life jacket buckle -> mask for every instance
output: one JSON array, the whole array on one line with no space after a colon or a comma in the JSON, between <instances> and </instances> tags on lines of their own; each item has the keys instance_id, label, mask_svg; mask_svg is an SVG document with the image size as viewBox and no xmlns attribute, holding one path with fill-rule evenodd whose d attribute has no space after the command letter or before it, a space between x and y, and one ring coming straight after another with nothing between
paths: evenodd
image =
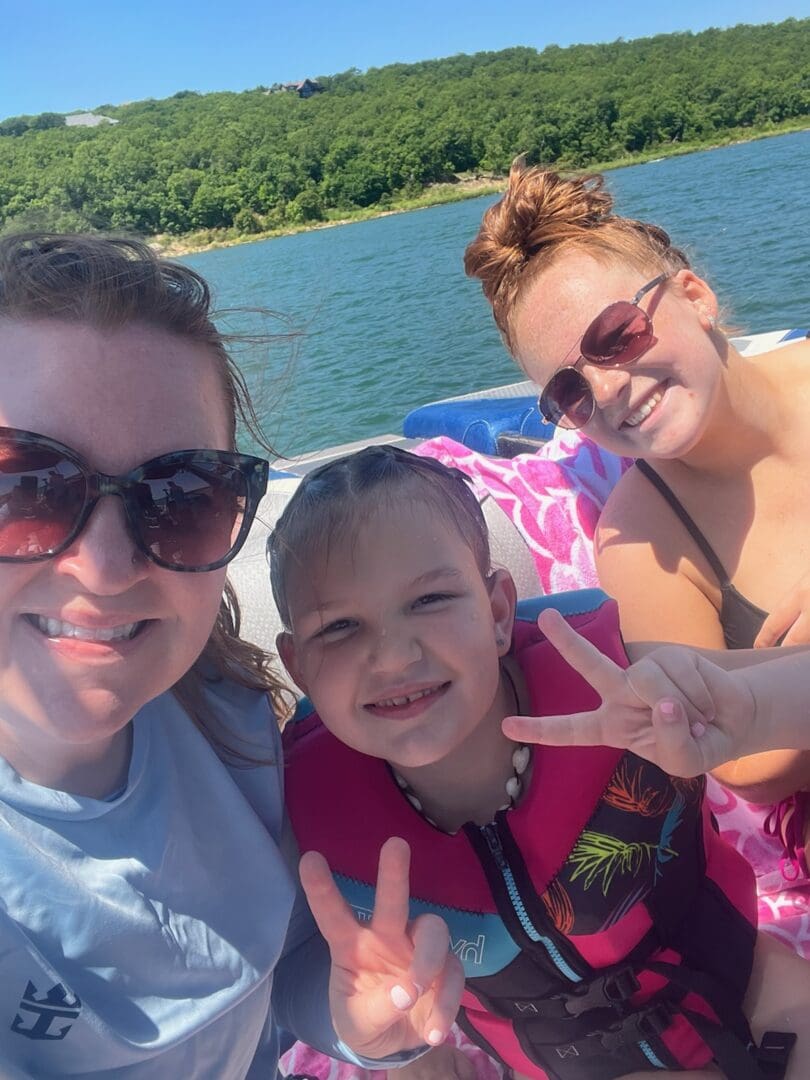
<instances>
[{"instance_id":1,"label":"life jacket buckle","mask_svg":"<svg viewBox=\"0 0 810 1080\"><path fill-rule=\"evenodd\" d=\"M564 1009L572 1017L578 1017L594 1008L619 1007L629 1000L640 988L640 984L631 965L625 965L591 981L582 991L565 994Z\"/></svg>"},{"instance_id":2,"label":"life jacket buckle","mask_svg":"<svg viewBox=\"0 0 810 1080\"><path fill-rule=\"evenodd\" d=\"M783 1080L791 1053L797 1040L796 1033L768 1031L763 1036L759 1047L755 1052L755 1058L762 1071L763 1075L770 1080Z\"/></svg>"},{"instance_id":3,"label":"life jacket buckle","mask_svg":"<svg viewBox=\"0 0 810 1080\"><path fill-rule=\"evenodd\" d=\"M662 1034L671 1024L675 1010L670 1003L662 1001L639 1012L631 1013L620 1022L601 1034L600 1039L605 1049L609 1051L617 1050L629 1043L633 1043Z\"/></svg>"}]
</instances>

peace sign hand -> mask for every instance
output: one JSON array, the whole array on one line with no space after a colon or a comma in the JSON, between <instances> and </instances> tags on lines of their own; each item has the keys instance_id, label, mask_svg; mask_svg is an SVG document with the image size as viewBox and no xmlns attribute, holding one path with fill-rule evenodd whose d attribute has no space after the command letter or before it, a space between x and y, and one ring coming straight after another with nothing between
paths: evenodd
<instances>
[{"instance_id":1,"label":"peace sign hand","mask_svg":"<svg viewBox=\"0 0 810 1080\"><path fill-rule=\"evenodd\" d=\"M514 741L564 745L602 745L626 749L653 762L672 775L696 776L745 754L755 726L756 710L754 699L743 677L723 670L693 650L680 646L661 646L624 671L568 625L559 613L550 608L539 616L538 625L554 648L599 694L602 704L592 712L548 717L506 717L503 726L505 734Z\"/></svg>"},{"instance_id":2,"label":"peace sign hand","mask_svg":"<svg viewBox=\"0 0 810 1080\"><path fill-rule=\"evenodd\" d=\"M425 913L409 923L409 878L410 850L404 839L390 838L381 848L374 908L370 922L360 923L340 894L324 857L312 851L302 856L299 875L312 912L331 953L330 1004L334 1027L340 1038L359 1056L377 1059L428 1044L436 1045L444 1041L456 1016L464 984L463 968L450 949L448 926L437 916Z\"/></svg>"}]
</instances>

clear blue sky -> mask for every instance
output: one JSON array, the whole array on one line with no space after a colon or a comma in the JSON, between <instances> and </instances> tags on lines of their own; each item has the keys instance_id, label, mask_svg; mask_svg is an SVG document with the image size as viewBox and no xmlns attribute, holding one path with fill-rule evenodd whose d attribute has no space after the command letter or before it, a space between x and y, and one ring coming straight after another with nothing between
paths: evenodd
<instances>
[{"instance_id":1,"label":"clear blue sky","mask_svg":"<svg viewBox=\"0 0 810 1080\"><path fill-rule=\"evenodd\" d=\"M808 15L807 0L681 0L677 3L643 0L424 0L198 0L187 3L158 0L0 0L2 35L0 70L0 118L46 111L63 112L168 95L180 90L242 90L265 84L382 65L520 45L537 47L628 39L668 32L730 26L740 22L761 23Z\"/></svg>"}]
</instances>

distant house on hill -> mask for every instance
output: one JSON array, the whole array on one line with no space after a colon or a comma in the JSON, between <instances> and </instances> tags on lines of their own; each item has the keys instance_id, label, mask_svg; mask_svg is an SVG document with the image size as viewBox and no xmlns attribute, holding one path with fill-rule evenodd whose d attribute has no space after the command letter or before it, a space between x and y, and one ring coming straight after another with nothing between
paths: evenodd
<instances>
[{"instance_id":1,"label":"distant house on hill","mask_svg":"<svg viewBox=\"0 0 810 1080\"><path fill-rule=\"evenodd\" d=\"M324 91L324 87L316 80L307 79L301 81L275 85L266 93L283 92L295 92L301 98L309 98L316 94Z\"/></svg>"},{"instance_id":2,"label":"distant house on hill","mask_svg":"<svg viewBox=\"0 0 810 1080\"><path fill-rule=\"evenodd\" d=\"M65 126L95 127L105 124L118 124L118 120L99 114L87 112L76 113L65 116Z\"/></svg>"}]
</instances>

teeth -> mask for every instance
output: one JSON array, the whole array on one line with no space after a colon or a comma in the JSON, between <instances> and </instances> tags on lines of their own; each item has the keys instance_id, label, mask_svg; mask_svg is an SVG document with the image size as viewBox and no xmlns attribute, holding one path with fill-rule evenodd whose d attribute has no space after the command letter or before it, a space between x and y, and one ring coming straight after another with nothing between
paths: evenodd
<instances>
[{"instance_id":1,"label":"teeth","mask_svg":"<svg viewBox=\"0 0 810 1080\"><path fill-rule=\"evenodd\" d=\"M411 695L381 700L374 703L374 705L383 707L402 706L427 696L433 693L438 689L440 684L435 685Z\"/></svg>"},{"instance_id":2,"label":"teeth","mask_svg":"<svg viewBox=\"0 0 810 1080\"><path fill-rule=\"evenodd\" d=\"M651 413L654 408L663 398L663 391L657 389L641 406L624 421L624 426L637 426Z\"/></svg>"},{"instance_id":3,"label":"teeth","mask_svg":"<svg viewBox=\"0 0 810 1080\"><path fill-rule=\"evenodd\" d=\"M130 639L142 623L137 622L106 628L91 628L78 626L53 618L36 615L34 619L35 625L46 635L53 638L60 637L73 638L84 641L99 642L105 642Z\"/></svg>"}]
</instances>

